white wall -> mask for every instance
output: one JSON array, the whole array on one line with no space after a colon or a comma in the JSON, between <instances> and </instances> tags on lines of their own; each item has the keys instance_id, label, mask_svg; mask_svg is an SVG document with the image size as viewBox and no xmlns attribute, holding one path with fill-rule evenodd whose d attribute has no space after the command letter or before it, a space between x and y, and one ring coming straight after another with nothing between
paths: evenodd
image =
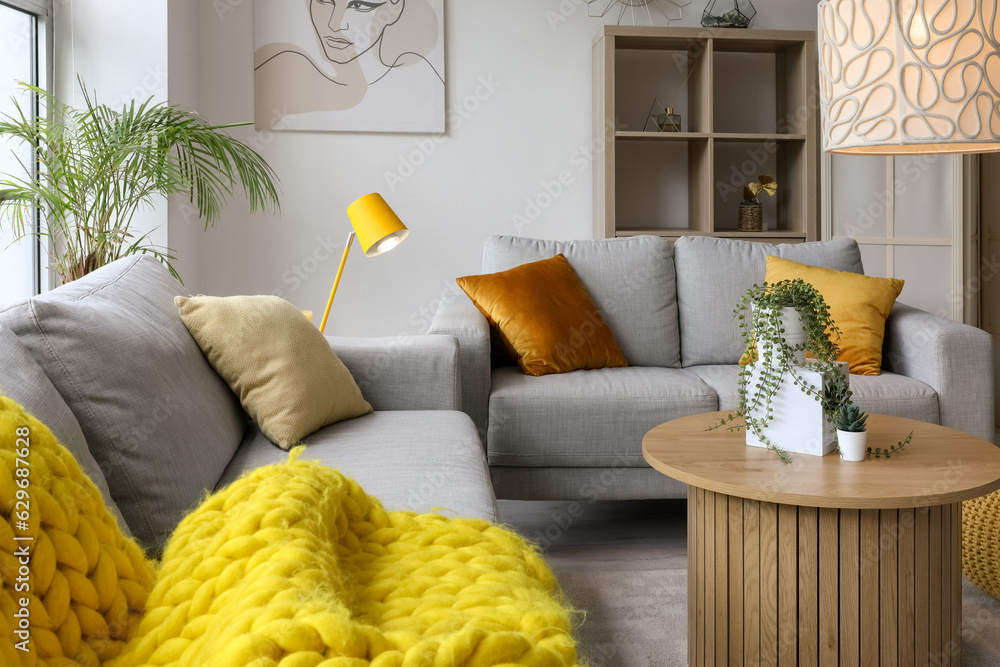
<instances>
[{"instance_id":1,"label":"white wall","mask_svg":"<svg viewBox=\"0 0 1000 667\"><path fill-rule=\"evenodd\" d=\"M239 133L253 141L282 178L283 206L280 217L249 216L244 204L231 206L217 228L203 235L195 281L187 280L193 290L210 294L279 293L301 308L322 311L350 225L343 210L356 196L381 191L412 231L408 241L389 254L370 259L353 250L327 331L355 336L424 332L442 291L452 289L454 277L479 272L483 240L494 233L561 239L592 237L592 176L589 162L580 158L591 143L591 44L601 22L587 16L586 4L572 0L451 0L446 3L447 94L449 110L465 109L438 144L428 135L304 133ZM223 0L200 3L201 109L213 122L253 121L253 9L251 0ZM760 0L756 28L815 29L815 4L792 0ZM515 224L511 217L521 214L564 169L572 174L572 184L529 224ZM388 184L385 173L398 171L411 160L422 163L402 183ZM698 25L704 1L686 7L684 25Z\"/></svg>"},{"instance_id":2,"label":"white wall","mask_svg":"<svg viewBox=\"0 0 1000 667\"><path fill-rule=\"evenodd\" d=\"M585 155L591 143L591 42L601 25L582 0L447 0L446 5L447 97L450 120L445 136L329 133L257 133L248 128L233 132L259 149L282 180L282 210L279 216L250 215L245 200L232 203L217 226L205 233L180 200L170 202L168 239L190 292L222 295L277 292L303 309L322 310L350 227L344 210L357 196L380 190L413 231L407 242L389 254L369 259L354 249L327 331L352 336L424 332L441 293L454 288L453 278L479 271L483 240L491 234L516 234L544 238L571 239L592 237L592 172ZM56 93L72 99L77 71L107 101L152 95L197 109L215 123L253 121L253 0L147 0L141 3L105 0L98 3L57 3ZM756 28L815 29L815 4L792 0L759 0ZM547 203L546 190L566 170L572 182L536 215L531 202ZM681 25L698 25L704 1L687 6ZM164 225L168 214L161 206L145 221L146 227Z\"/></svg>"},{"instance_id":3,"label":"white wall","mask_svg":"<svg viewBox=\"0 0 1000 667\"><path fill-rule=\"evenodd\" d=\"M199 7L201 0L170 0L167 9L167 32L169 76L168 85L168 102L197 110L201 107L200 85L201 53L198 40L200 18ZM200 281L200 245L203 240L204 223L197 217L196 212L186 197L176 195L171 198L169 208L169 244L176 258L172 263L184 280L187 287L192 290Z\"/></svg>"},{"instance_id":4,"label":"white wall","mask_svg":"<svg viewBox=\"0 0 1000 667\"><path fill-rule=\"evenodd\" d=\"M152 96L158 101L166 101L168 92L168 50L166 26L168 0L144 0L140 3L121 0L102 0L98 2L58 1L54 2L54 93L64 102L83 107L84 101L76 76L81 76L88 91L97 92L97 101L118 108L134 99L144 101ZM168 240L167 207L161 204L152 209L141 211L135 215L133 231L143 233L154 229L149 239L156 245L167 246Z\"/></svg>"}]
</instances>

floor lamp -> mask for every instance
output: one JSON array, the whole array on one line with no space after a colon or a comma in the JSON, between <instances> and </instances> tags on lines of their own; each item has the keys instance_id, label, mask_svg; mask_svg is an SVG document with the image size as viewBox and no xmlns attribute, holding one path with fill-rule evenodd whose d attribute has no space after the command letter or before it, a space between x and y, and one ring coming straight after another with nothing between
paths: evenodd
<instances>
[{"instance_id":1,"label":"floor lamp","mask_svg":"<svg viewBox=\"0 0 1000 667\"><path fill-rule=\"evenodd\" d=\"M407 237L409 231L379 193L372 193L359 198L346 209L353 228L349 236L320 326L320 331L324 333L330 312L344 269L352 243L356 236L366 257L372 257L393 249Z\"/></svg>"}]
</instances>

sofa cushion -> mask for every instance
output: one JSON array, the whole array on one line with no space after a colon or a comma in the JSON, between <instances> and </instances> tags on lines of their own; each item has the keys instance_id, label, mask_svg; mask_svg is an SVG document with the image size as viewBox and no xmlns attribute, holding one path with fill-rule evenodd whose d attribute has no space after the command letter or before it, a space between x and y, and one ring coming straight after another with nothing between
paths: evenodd
<instances>
[{"instance_id":1,"label":"sofa cushion","mask_svg":"<svg viewBox=\"0 0 1000 667\"><path fill-rule=\"evenodd\" d=\"M867 412L907 418L938 424L940 420L939 406L937 393L928 385L912 378L884 371L878 376L851 375L849 379L854 403Z\"/></svg>"},{"instance_id":2,"label":"sofa cushion","mask_svg":"<svg viewBox=\"0 0 1000 667\"><path fill-rule=\"evenodd\" d=\"M90 452L78 421L36 361L10 330L0 325L0 395L6 396L22 406L29 413L50 429L60 444L70 452L100 492L105 503L126 536L131 536L127 525L112 498L105 477L98 464Z\"/></svg>"},{"instance_id":3,"label":"sofa cushion","mask_svg":"<svg viewBox=\"0 0 1000 667\"><path fill-rule=\"evenodd\" d=\"M776 256L804 264L844 271L863 273L860 251L853 238L814 243L777 245L706 237L688 236L680 238L674 245L675 261L677 273L677 298L681 337L681 353L683 366L736 364L744 350L733 312L743 294L753 285L762 283L765 276L767 256Z\"/></svg>"},{"instance_id":4,"label":"sofa cushion","mask_svg":"<svg viewBox=\"0 0 1000 667\"><path fill-rule=\"evenodd\" d=\"M178 315L172 299L181 293L181 285L154 258L144 255L124 258L58 289L0 311L0 323L10 327L34 357L77 418L91 452L105 474L111 494L132 531L145 547L157 550L180 519L217 482L241 440L247 418L234 395L208 363Z\"/></svg>"},{"instance_id":5,"label":"sofa cushion","mask_svg":"<svg viewBox=\"0 0 1000 667\"><path fill-rule=\"evenodd\" d=\"M766 279L770 284L787 280L802 279L813 286L823 297L833 321L840 333L839 340L831 336L840 348L839 360L848 362L852 374L877 376L880 372L886 319L904 286L904 280L874 277L810 266L776 257L769 257L767 261Z\"/></svg>"},{"instance_id":6,"label":"sofa cushion","mask_svg":"<svg viewBox=\"0 0 1000 667\"><path fill-rule=\"evenodd\" d=\"M316 460L356 480L368 493L380 499L388 510L411 510L421 513L437 511L446 515L497 520L497 510L482 445L472 420L463 413L452 411L382 411L322 428L306 439L307 447L299 459L305 461ZM219 489L258 467L286 461L288 454L275 447L253 424L217 485Z\"/></svg>"},{"instance_id":7,"label":"sofa cushion","mask_svg":"<svg viewBox=\"0 0 1000 667\"><path fill-rule=\"evenodd\" d=\"M687 367L683 370L699 377L702 381L714 391L718 398L718 405L717 410L730 411L737 410L739 405L738 388L738 374L740 370L740 365L724 364L726 365L707 365Z\"/></svg>"},{"instance_id":8,"label":"sofa cushion","mask_svg":"<svg viewBox=\"0 0 1000 667\"><path fill-rule=\"evenodd\" d=\"M885 371L879 376L850 375L849 379L854 401L863 411L913 419L940 424L937 393L928 385L915 379ZM708 365L690 367L683 370L698 377L718 395L718 410L732 411L738 409L738 365Z\"/></svg>"},{"instance_id":9,"label":"sofa cushion","mask_svg":"<svg viewBox=\"0 0 1000 667\"><path fill-rule=\"evenodd\" d=\"M658 237L648 236L592 241L561 242L506 236L488 238L484 247L483 272L490 273L504 271L523 264L553 257L561 253L568 259L609 327L630 364L636 366L680 367L680 349L676 299L677 290L672 249L668 241Z\"/></svg>"},{"instance_id":10,"label":"sofa cushion","mask_svg":"<svg viewBox=\"0 0 1000 667\"><path fill-rule=\"evenodd\" d=\"M181 318L212 366L239 398L244 408L270 440L286 451L319 428L343 420L371 413L373 408L363 397L351 373L339 359L317 328L292 303L273 295L222 297L200 296L174 298Z\"/></svg>"},{"instance_id":11,"label":"sofa cushion","mask_svg":"<svg viewBox=\"0 0 1000 667\"><path fill-rule=\"evenodd\" d=\"M646 465L641 452L641 439L652 428L671 419L716 409L717 397L698 377L679 369L631 367L576 372L535 378L523 375L517 369L499 368L493 371L488 438L488 457L491 465L516 466L616 467L641 467Z\"/></svg>"},{"instance_id":12,"label":"sofa cushion","mask_svg":"<svg viewBox=\"0 0 1000 667\"><path fill-rule=\"evenodd\" d=\"M457 278L456 282L469 296L499 334L504 346L526 374L537 376L586 369L627 366L628 362L587 291L564 255L559 254L554 257L525 264L497 273Z\"/></svg>"}]
</instances>

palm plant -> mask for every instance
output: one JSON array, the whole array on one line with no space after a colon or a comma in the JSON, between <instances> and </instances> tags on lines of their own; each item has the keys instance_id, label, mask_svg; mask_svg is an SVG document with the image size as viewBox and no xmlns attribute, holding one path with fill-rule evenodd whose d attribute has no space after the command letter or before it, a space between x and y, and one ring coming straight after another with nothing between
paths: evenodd
<instances>
[{"instance_id":1,"label":"palm plant","mask_svg":"<svg viewBox=\"0 0 1000 667\"><path fill-rule=\"evenodd\" d=\"M64 104L45 90L23 83L22 88L35 95L48 114L26 113L15 97L15 113L0 118L0 137L25 142L35 149L35 164L22 164L24 176L4 175L0 183L0 225L9 220L18 238L35 234L49 237L50 266L67 283L121 257L138 253L154 254L180 280L170 260L175 259L169 249L152 244L147 233L136 236L130 228L137 210L152 207L157 198L184 193L209 227L219 219L224 201L231 197L238 182L247 196L251 211L279 209L275 172L256 151L222 131L238 125L212 125L192 111L150 99L140 103L133 102L118 111L95 101L82 84L85 106L79 109ZM37 230L34 223L35 210L41 212L43 225Z\"/></svg>"}]
</instances>

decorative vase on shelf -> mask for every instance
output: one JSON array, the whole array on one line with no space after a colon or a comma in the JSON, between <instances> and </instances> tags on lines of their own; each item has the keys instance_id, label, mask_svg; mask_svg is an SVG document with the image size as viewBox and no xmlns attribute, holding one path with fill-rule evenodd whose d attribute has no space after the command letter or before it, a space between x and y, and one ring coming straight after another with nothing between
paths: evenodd
<instances>
[{"instance_id":1,"label":"decorative vase on shelf","mask_svg":"<svg viewBox=\"0 0 1000 667\"><path fill-rule=\"evenodd\" d=\"M681 132L681 115L674 113L673 107L666 107L663 114L654 114L654 121L661 132L673 132L677 133Z\"/></svg>"},{"instance_id":2,"label":"decorative vase on shelf","mask_svg":"<svg viewBox=\"0 0 1000 667\"><path fill-rule=\"evenodd\" d=\"M762 204L743 202L739 206L738 230L741 232L759 232L763 231L763 215Z\"/></svg>"},{"instance_id":3,"label":"decorative vase on shelf","mask_svg":"<svg viewBox=\"0 0 1000 667\"><path fill-rule=\"evenodd\" d=\"M757 12L750 0L710 0L703 13L701 23L702 27L717 28L748 28L752 24Z\"/></svg>"}]
</instances>

